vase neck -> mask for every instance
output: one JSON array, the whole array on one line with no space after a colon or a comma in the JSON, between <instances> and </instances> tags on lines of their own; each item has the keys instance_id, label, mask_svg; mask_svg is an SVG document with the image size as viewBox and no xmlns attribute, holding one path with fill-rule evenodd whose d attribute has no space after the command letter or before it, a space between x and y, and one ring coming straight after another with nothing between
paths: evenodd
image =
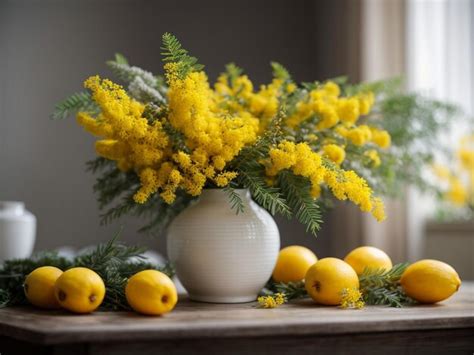
<instances>
[{"instance_id":1,"label":"vase neck","mask_svg":"<svg viewBox=\"0 0 474 355\"><path fill-rule=\"evenodd\" d=\"M24 209L25 207L23 202L15 201L0 201L0 212L3 212L12 214L16 215L20 215L24 213Z\"/></svg>"},{"instance_id":2,"label":"vase neck","mask_svg":"<svg viewBox=\"0 0 474 355\"><path fill-rule=\"evenodd\" d=\"M200 202L229 202L229 196L227 192L222 189L216 189L204 189L200 197ZM244 203L251 200L251 196L248 189L235 189L234 191L241 196L242 200Z\"/></svg>"}]
</instances>

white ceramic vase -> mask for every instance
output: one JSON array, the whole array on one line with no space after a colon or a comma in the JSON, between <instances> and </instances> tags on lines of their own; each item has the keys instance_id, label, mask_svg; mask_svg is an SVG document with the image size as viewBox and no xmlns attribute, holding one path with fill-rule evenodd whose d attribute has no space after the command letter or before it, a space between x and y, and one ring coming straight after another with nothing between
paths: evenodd
<instances>
[{"instance_id":1,"label":"white ceramic vase","mask_svg":"<svg viewBox=\"0 0 474 355\"><path fill-rule=\"evenodd\" d=\"M280 246L280 241L278 227L270 214L254 202L247 190L236 190L240 195L245 206L245 212L237 214L231 207L227 194L219 189L205 189L197 203L184 210L170 225L167 243L168 255L175 268L179 279L193 300L216 303L237 303L254 301L270 277L276 262Z\"/></svg>"},{"instance_id":2,"label":"white ceramic vase","mask_svg":"<svg viewBox=\"0 0 474 355\"><path fill-rule=\"evenodd\" d=\"M0 263L9 259L26 258L30 256L33 250L36 232L36 219L34 215L26 210L23 202L4 201L0 201Z\"/></svg>"}]
</instances>

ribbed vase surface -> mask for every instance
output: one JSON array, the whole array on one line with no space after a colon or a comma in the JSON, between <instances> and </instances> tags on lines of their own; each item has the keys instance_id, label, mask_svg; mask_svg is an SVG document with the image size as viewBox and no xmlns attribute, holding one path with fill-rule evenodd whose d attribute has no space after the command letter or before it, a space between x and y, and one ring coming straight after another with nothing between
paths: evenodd
<instances>
[{"instance_id":1,"label":"ribbed vase surface","mask_svg":"<svg viewBox=\"0 0 474 355\"><path fill-rule=\"evenodd\" d=\"M188 292L191 299L199 301L218 303L234 303L255 301L260 291L271 276L279 252L280 242L278 227L270 214L254 202L247 190L237 190L245 206L244 212L237 214L231 207L227 194L219 189L205 189L200 197L199 201L182 212L172 223L169 229L167 243L168 255L175 268L179 279Z\"/></svg>"}]
</instances>

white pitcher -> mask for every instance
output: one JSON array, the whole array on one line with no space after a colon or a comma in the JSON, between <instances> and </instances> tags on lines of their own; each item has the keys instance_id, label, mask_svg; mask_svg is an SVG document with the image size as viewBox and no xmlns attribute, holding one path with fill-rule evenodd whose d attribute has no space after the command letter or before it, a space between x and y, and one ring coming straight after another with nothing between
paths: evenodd
<instances>
[{"instance_id":1,"label":"white pitcher","mask_svg":"<svg viewBox=\"0 0 474 355\"><path fill-rule=\"evenodd\" d=\"M0 263L9 259L26 258L31 256L34 246L36 231L36 219L33 214L26 210L23 202L9 201L0 201Z\"/></svg>"}]
</instances>

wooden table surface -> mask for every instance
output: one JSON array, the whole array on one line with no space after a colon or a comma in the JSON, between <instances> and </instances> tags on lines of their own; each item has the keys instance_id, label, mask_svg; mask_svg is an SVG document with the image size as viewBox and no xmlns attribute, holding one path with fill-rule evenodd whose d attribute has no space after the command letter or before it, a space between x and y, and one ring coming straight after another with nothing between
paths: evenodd
<instances>
[{"instance_id":1,"label":"wooden table surface","mask_svg":"<svg viewBox=\"0 0 474 355\"><path fill-rule=\"evenodd\" d=\"M263 350L274 353L289 347L303 351L317 347L344 351L344 341L351 339L350 347L357 343L361 347L367 346L367 352L388 345L386 353L390 353L390 343L394 351L405 345L405 353L410 353L409 343L415 344L416 353L428 352L432 348L439 350L446 348L451 353L474 352L474 283L464 283L459 292L448 300L436 305L421 305L399 309L385 307L369 306L361 310L343 310L336 307L321 307L307 299L295 301L275 309L261 309L255 307L255 303L237 304L211 304L192 302L183 297L173 312L161 317L149 317L130 312L97 312L91 315L74 315L61 311L45 311L29 307L16 307L0 309L0 355L8 354L5 350L31 346L46 353L61 353L60 348L69 354L124 354L135 350L144 354L166 349L168 353L189 353L190 348L196 352L219 353L219 347L227 347L227 353L244 353L262 346ZM439 341L423 341L437 337ZM401 338L405 343L399 344ZM297 345L292 345L296 339Z\"/></svg>"}]
</instances>

